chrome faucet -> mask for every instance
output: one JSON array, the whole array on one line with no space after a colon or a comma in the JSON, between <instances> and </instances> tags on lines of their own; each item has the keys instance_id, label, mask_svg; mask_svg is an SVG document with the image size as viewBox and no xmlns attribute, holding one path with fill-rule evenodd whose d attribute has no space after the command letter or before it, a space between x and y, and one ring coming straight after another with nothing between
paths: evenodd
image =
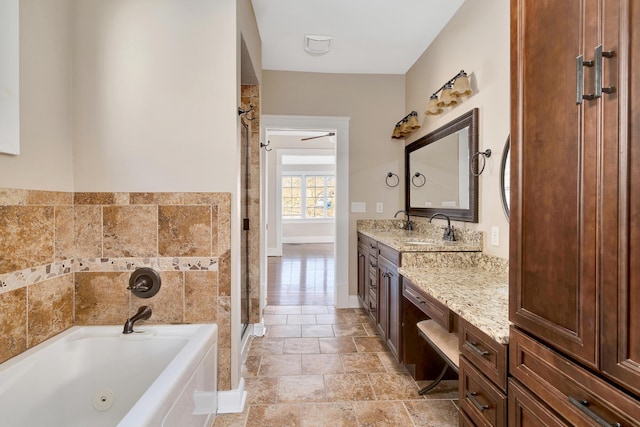
<instances>
[{"instance_id":1,"label":"chrome faucet","mask_svg":"<svg viewBox=\"0 0 640 427\"><path fill-rule=\"evenodd\" d=\"M140 320L146 320L150 318L152 314L152 310L150 306L141 306L138 310L136 314L127 320L124 325L123 334L130 334L134 332L133 327L134 323Z\"/></svg>"},{"instance_id":2,"label":"chrome faucet","mask_svg":"<svg viewBox=\"0 0 640 427\"><path fill-rule=\"evenodd\" d=\"M406 230L413 230L413 225L410 219L408 212L405 210L399 210L394 214L394 218L397 218L397 215L400 213L404 213L406 216L406 222L404 228Z\"/></svg>"},{"instance_id":3,"label":"chrome faucet","mask_svg":"<svg viewBox=\"0 0 640 427\"><path fill-rule=\"evenodd\" d=\"M443 238L443 240L450 241L455 241L454 229L452 225L451 226L450 218L446 215L441 213L437 213L433 215L429 218L429 223L431 223L433 218L439 216L446 218L447 222L447 226L444 231Z\"/></svg>"}]
</instances>

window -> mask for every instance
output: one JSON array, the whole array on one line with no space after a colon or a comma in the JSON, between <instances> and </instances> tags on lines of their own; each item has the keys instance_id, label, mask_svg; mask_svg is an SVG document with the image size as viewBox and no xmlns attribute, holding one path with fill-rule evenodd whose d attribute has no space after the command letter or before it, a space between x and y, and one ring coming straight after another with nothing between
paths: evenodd
<instances>
[{"instance_id":1,"label":"window","mask_svg":"<svg viewBox=\"0 0 640 427\"><path fill-rule=\"evenodd\" d=\"M282 215L283 219L325 219L334 218L335 192L335 175L318 175L296 174L295 175L282 175Z\"/></svg>"}]
</instances>

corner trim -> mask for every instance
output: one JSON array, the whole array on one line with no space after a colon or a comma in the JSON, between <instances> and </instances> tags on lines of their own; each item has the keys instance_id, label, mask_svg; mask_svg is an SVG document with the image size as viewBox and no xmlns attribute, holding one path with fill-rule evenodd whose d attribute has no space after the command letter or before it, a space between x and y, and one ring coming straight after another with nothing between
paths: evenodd
<instances>
[{"instance_id":1,"label":"corner trim","mask_svg":"<svg viewBox=\"0 0 640 427\"><path fill-rule=\"evenodd\" d=\"M247 391L244 390L244 379L240 378L239 384L238 388L234 390L218 391L218 407L217 414L232 413L240 413L244 411L244 409L247 397Z\"/></svg>"}]
</instances>

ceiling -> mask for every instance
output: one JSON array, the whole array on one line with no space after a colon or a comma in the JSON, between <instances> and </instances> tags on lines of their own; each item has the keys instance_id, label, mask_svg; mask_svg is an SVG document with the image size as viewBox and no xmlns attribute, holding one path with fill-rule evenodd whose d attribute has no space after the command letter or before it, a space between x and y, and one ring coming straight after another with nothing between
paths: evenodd
<instances>
[{"instance_id":1,"label":"ceiling","mask_svg":"<svg viewBox=\"0 0 640 427\"><path fill-rule=\"evenodd\" d=\"M462 4L465 0L252 0L254 10L262 42L262 69L275 70L333 73L389 74L405 74L421 55ZM306 34L332 36L330 51L324 54L308 53L304 48L304 38Z\"/></svg>"}]
</instances>

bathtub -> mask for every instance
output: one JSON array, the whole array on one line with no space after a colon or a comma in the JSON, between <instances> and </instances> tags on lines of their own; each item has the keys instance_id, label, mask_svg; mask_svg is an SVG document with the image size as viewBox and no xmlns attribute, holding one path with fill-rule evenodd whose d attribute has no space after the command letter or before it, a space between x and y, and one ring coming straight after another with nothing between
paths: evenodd
<instances>
[{"instance_id":1,"label":"bathtub","mask_svg":"<svg viewBox=\"0 0 640 427\"><path fill-rule=\"evenodd\" d=\"M216 382L217 360L217 325L136 325L134 334L122 335L122 326L90 326L74 327L36 346L0 365L0 424L7 427L70 426L114 427L207 426L213 422L217 407Z\"/></svg>"}]
</instances>

